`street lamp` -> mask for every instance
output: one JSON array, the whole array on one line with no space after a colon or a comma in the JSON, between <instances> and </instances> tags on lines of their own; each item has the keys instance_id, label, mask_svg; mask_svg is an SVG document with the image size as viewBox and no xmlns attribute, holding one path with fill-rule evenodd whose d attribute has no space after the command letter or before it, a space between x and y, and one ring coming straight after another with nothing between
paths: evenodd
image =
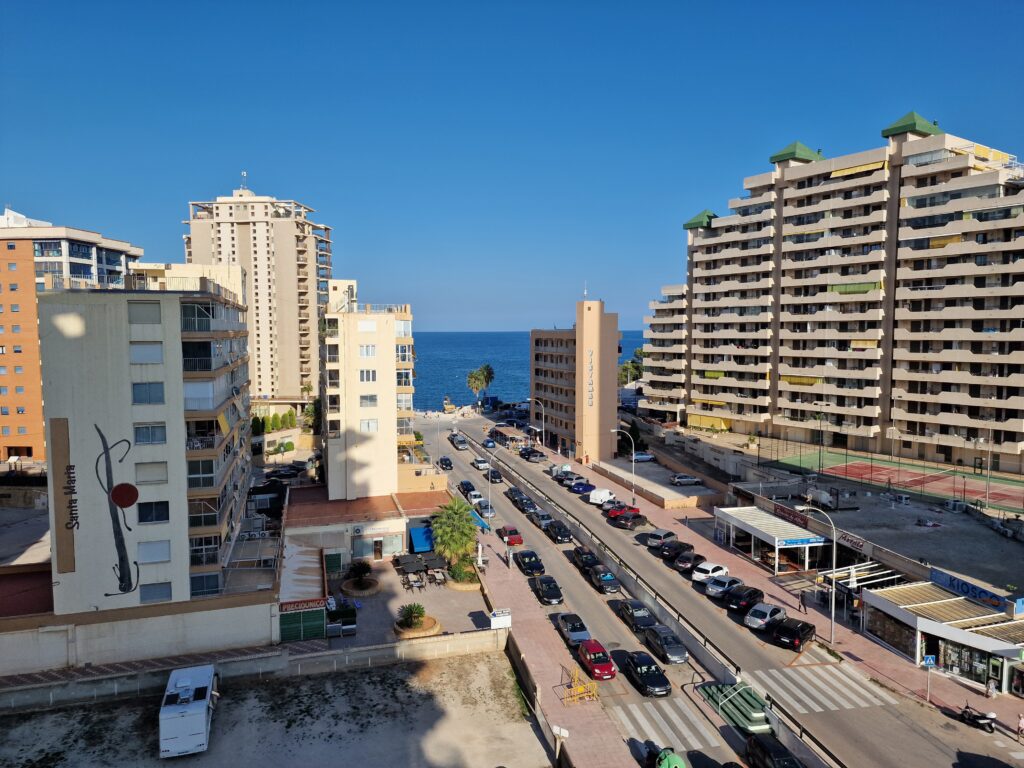
<instances>
[{"instance_id":1,"label":"street lamp","mask_svg":"<svg viewBox=\"0 0 1024 768\"><path fill-rule=\"evenodd\" d=\"M546 446L546 417L544 404L537 398L528 398L528 401L536 402L540 406L542 418L542 445Z\"/></svg>"},{"instance_id":2,"label":"street lamp","mask_svg":"<svg viewBox=\"0 0 1024 768\"><path fill-rule=\"evenodd\" d=\"M832 528L832 583L830 591L830 644L834 646L835 608L836 576L836 557L838 544L837 539L836 528L830 515L818 508L814 507L808 507L806 511L813 511L822 514L829 522Z\"/></svg>"},{"instance_id":3,"label":"street lamp","mask_svg":"<svg viewBox=\"0 0 1024 768\"><path fill-rule=\"evenodd\" d=\"M616 433L621 433L625 435L630 439L631 447L632 447L631 460L632 467L631 472L632 494L631 501L631 505L635 507L636 503L635 484L635 454L636 452L635 443L631 435L625 430L618 428L612 428L609 432Z\"/></svg>"}]
</instances>

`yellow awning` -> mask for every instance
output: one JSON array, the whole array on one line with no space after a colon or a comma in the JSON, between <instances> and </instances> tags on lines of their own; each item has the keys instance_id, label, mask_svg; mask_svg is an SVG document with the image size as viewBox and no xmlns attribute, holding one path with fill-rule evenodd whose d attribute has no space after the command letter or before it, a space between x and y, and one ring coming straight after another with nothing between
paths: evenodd
<instances>
[{"instance_id":1,"label":"yellow awning","mask_svg":"<svg viewBox=\"0 0 1024 768\"><path fill-rule=\"evenodd\" d=\"M878 340L874 339L855 339L850 342L851 348L856 349L872 349L878 347Z\"/></svg>"},{"instance_id":2,"label":"yellow awning","mask_svg":"<svg viewBox=\"0 0 1024 768\"><path fill-rule=\"evenodd\" d=\"M812 386L820 384L822 382L822 378L809 376L787 375L781 375L780 379L784 382L794 385L803 386Z\"/></svg>"},{"instance_id":3,"label":"yellow awning","mask_svg":"<svg viewBox=\"0 0 1024 768\"><path fill-rule=\"evenodd\" d=\"M725 431L731 429L731 421L720 417L699 415L697 414L687 414L687 426L694 428L701 428L721 430Z\"/></svg>"},{"instance_id":4,"label":"yellow awning","mask_svg":"<svg viewBox=\"0 0 1024 768\"><path fill-rule=\"evenodd\" d=\"M855 166L833 171L830 175L830 178L837 178L880 169L887 167L887 161L880 161L876 162L870 163Z\"/></svg>"},{"instance_id":5,"label":"yellow awning","mask_svg":"<svg viewBox=\"0 0 1024 768\"><path fill-rule=\"evenodd\" d=\"M930 238L929 243L929 249L942 248L957 243L961 242L962 238L958 233L957 235Z\"/></svg>"},{"instance_id":6,"label":"yellow awning","mask_svg":"<svg viewBox=\"0 0 1024 768\"><path fill-rule=\"evenodd\" d=\"M230 432L230 427L228 422L224 413L223 412L217 415L217 422L221 429L223 434L226 435Z\"/></svg>"},{"instance_id":7,"label":"yellow awning","mask_svg":"<svg viewBox=\"0 0 1024 768\"><path fill-rule=\"evenodd\" d=\"M708 400L706 399L692 398L693 402L697 403L701 403L714 406L720 407L724 407L727 403L720 401Z\"/></svg>"}]
</instances>

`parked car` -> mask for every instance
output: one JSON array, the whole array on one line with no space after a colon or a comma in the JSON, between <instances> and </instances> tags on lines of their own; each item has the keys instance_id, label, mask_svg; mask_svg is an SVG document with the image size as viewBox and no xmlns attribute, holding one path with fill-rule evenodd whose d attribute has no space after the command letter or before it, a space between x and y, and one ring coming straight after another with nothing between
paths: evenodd
<instances>
[{"instance_id":1,"label":"parked car","mask_svg":"<svg viewBox=\"0 0 1024 768\"><path fill-rule=\"evenodd\" d=\"M621 506L628 506L623 502L617 499L613 498L601 504L601 509L603 512L607 512L616 507Z\"/></svg>"},{"instance_id":2,"label":"parked car","mask_svg":"<svg viewBox=\"0 0 1024 768\"><path fill-rule=\"evenodd\" d=\"M478 491L472 489L466 496L467 501L471 504L475 504L484 498L482 494Z\"/></svg>"},{"instance_id":3,"label":"parked car","mask_svg":"<svg viewBox=\"0 0 1024 768\"><path fill-rule=\"evenodd\" d=\"M539 463L547 460L547 455L543 452L539 450L534 450L528 455L527 460L532 463Z\"/></svg>"},{"instance_id":4,"label":"parked car","mask_svg":"<svg viewBox=\"0 0 1024 768\"><path fill-rule=\"evenodd\" d=\"M528 518L533 524L542 529L543 529L555 521L548 512L536 507L529 513Z\"/></svg>"},{"instance_id":5,"label":"parked car","mask_svg":"<svg viewBox=\"0 0 1024 768\"><path fill-rule=\"evenodd\" d=\"M539 509L535 502L527 496L520 496L513 504L522 512L528 516Z\"/></svg>"},{"instance_id":6,"label":"parked car","mask_svg":"<svg viewBox=\"0 0 1024 768\"><path fill-rule=\"evenodd\" d=\"M459 481L458 490L467 498L469 493L475 490L475 487L473 483L467 480Z\"/></svg>"},{"instance_id":7,"label":"parked car","mask_svg":"<svg viewBox=\"0 0 1024 768\"><path fill-rule=\"evenodd\" d=\"M711 598L722 599L729 590L743 584L742 579L726 574L720 574L712 577L705 582L705 595Z\"/></svg>"},{"instance_id":8,"label":"parked car","mask_svg":"<svg viewBox=\"0 0 1024 768\"><path fill-rule=\"evenodd\" d=\"M521 496L525 496L525 493L517 487L510 485L504 492L504 494L508 499L514 503L516 499Z\"/></svg>"},{"instance_id":9,"label":"parked car","mask_svg":"<svg viewBox=\"0 0 1024 768\"><path fill-rule=\"evenodd\" d=\"M761 602L751 608L744 618L744 624L748 627L755 630L764 630L768 629L776 622L785 619L787 615L785 609L781 607L767 603Z\"/></svg>"},{"instance_id":10,"label":"parked car","mask_svg":"<svg viewBox=\"0 0 1024 768\"><path fill-rule=\"evenodd\" d=\"M485 476L489 483L495 484L503 482L503 478L499 471L493 468L489 469L485 472Z\"/></svg>"},{"instance_id":11,"label":"parked car","mask_svg":"<svg viewBox=\"0 0 1024 768\"><path fill-rule=\"evenodd\" d=\"M556 626L559 632L563 637L568 645L575 646L586 640L590 640L591 636L586 626L583 621L577 614L571 613L562 613L557 616L556 621Z\"/></svg>"},{"instance_id":12,"label":"parked car","mask_svg":"<svg viewBox=\"0 0 1024 768\"><path fill-rule=\"evenodd\" d=\"M626 513L632 513L639 514L639 509L633 506L620 502L611 508L606 512L606 516L611 520L612 520Z\"/></svg>"},{"instance_id":13,"label":"parked car","mask_svg":"<svg viewBox=\"0 0 1024 768\"><path fill-rule=\"evenodd\" d=\"M808 622L790 618L785 618L774 623L771 628L771 639L778 644L799 651L806 647L808 643L812 641L815 634L815 626Z\"/></svg>"},{"instance_id":14,"label":"parked car","mask_svg":"<svg viewBox=\"0 0 1024 768\"><path fill-rule=\"evenodd\" d=\"M488 461L482 457L478 457L471 462L471 466L478 470L486 470L490 469L490 465Z\"/></svg>"},{"instance_id":15,"label":"parked car","mask_svg":"<svg viewBox=\"0 0 1024 768\"><path fill-rule=\"evenodd\" d=\"M600 591L605 594L611 594L620 592L620 584L617 579L608 568L602 565L594 565L589 569L588 574L592 584Z\"/></svg>"},{"instance_id":16,"label":"parked car","mask_svg":"<svg viewBox=\"0 0 1024 768\"><path fill-rule=\"evenodd\" d=\"M694 582L704 582L714 577L721 575L728 575L728 567L706 561L692 568L691 577Z\"/></svg>"},{"instance_id":17,"label":"parked car","mask_svg":"<svg viewBox=\"0 0 1024 768\"><path fill-rule=\"evenodd\" d=\"M559 484L570 475L574 475L576 473L563 469L557 469L557 465L552 465L551 479Z\"/></svg>"},{"instance_id":18,"label":"parked car","mask_svg":"<svg viewBox=\"0 0 1024 768\"><path fill-rule=\"evenodd\" d=\"M534 551L530 550L521 550L514 553L513 559L519 569L527 576L540 576L545 574L545 569L543 563Z\"/></svg>"},{"instance_id":19,"label":"parked car","mask_svg":"<svg viewBox=\"0 0 1024 768\"><path fill-rule=\"evenodd\" d=\"M568 488L571 493L581 495L590 493L595 489L594 485L584 480L581 480L568 487Z\"/></svg>"},{"instance_id":20,"label":"parked car","mask_svg":"<svg viewBox=\"0 0 1024 768\"><path fill-rule=\"evenodd\" d=\"M676 473L671 476L669 481L672 486L690 486L699 485L702 483L701 479L694 476L680 473Z\"/></svg>"},{"instance_id":21,"label":"parked car","mask_svg":"<svg viewBox=\"0 0 1024 768\"><path fill-rule=\"evenodd\" d=\"M442 456L438 461L438 465L441 470L448 471L453 471L453 463L450 457L446 456Z\"/></svg>"},{"instance_id":22,"label":"parked car","mask_svg":"<svg viewBox=\"0 0 1024 768\"><path fill-rule=\"evenodd\" d=\"M468 450L469 446L468 441L460 434L456 432L449 433L448 439L454 448L459 451Z\"/></svg>"},{"instance_id":23,"label":"parked car","mask_svg":"<svg viewBox=\"0 0 1024 768\"><path fill-rule=\"evenodd\" d=\"M685 663L689 658L688 652L679 637L667 626L660 624L656 624L645 629L643 635L645 642L664 663L671 664Z\"/></svg>"},{"instance_id":24,"label":"parked car","mask_svg":"<svg viewBox=\"0 0 1024 768\"><path fill-rule=\"evenodd\" d=\"M656 457L652 454L645 451L638 451L633 454L633 461L638 463L643 462L656 462Z\"/></svg>"},{"instance_id":25,"label":"parked car","mask_svg":"<svg viewBox=\"0 0 1024 768\"><path fill-rule=\"evenodd\" d=\"M476 510L481 517L486 518L491 518L495 517L495 511L490 502L486 498L482 498L475 503Z\"/></svg>"},{"instance_id":26,"label":"parked car","mask_svg":"<svg viewBox=\"0 0 1024 768\"><path fill-rule=\"evenodd\" d=\"M628 627L635 633L639 633L647 628L656 625L657 621L646 606L639 600L632 599L620 601L615 611Z\"/></svg>"},{"instance_id":27,"label":"parked car","mask_svg":"<svg viewBox=\"0 0 1024 768\"><path fill-rule=\"evenodd\" d=\"M660 548L664 544L668 543L677 539L676 533L665 529L656 529L646 534L646 545L651 548Z\"/></svg>"},{"instance_id":28,"label":"parked car","mask_svg":"<svg viewBox=\"0 0 1024 768\"><path fill-rule=\"evenodd\" d=\"M706 561L706 557L691 550L682 553L673 561L672 566L675 570L683 574L688 575L692 573L693 569Z\"/></svg>"},{"instance_id":29,"label":"parked car","mask_svg":"<svg viewBox=\"0 0 1024 768\"><path fill-rule=\"evenodd\" d=\"M569 543L572 539L571 533L568 527L561 521L555 520L543 527L545 533L554 543Z\"/></svg>"},{"instance_id":30,"label":"parked car","mask_svg":"<svg viewBox=\"0 0 1024 768\"><path fill-rule=\"evenodd\" d=\"M265 473L264 477L267 479L288 480L292 480L298 478L300 474L299 470L291 467L284 467L277 469L273 469Z\"/></svg>"},{"instance_id":31,"label":"parked car","mask_svg":"<svg viewBox=\"0 0 1024 768\"><path fill-rule=\"evenodd\" d=\"M591 568L601 563L591 549L585 546L577 546L573 548L572 561L584 574L588 574Z\"/></svg>"},{"instance_id":32,"label":"parked car","mask_svg":"<svg viewBox=\"0 0 1024 768\"><path fill-rule=\"evenodd\" d=\"M804 768L803 764L772 734L751 734L748 738L746 748L746 760L750 768Z\"/></svg>"},{"instance_id":33,"label":"parked car","mask_svg":"<svg viewBox=\"0 0 1024 768\"><path fill-rule=\"evenodd\" d=\"M647 652L643 651L627 653L624 667L626 675L643 696L658 697L670 696L672 689L672 685L664 672Z\"/></svg>"},{"instance_id":34,"label":"parked car","mask_svg":"<svg viewBox=\"0 0 1024 768\"><path fill-rule=\"evenodd\" d=\"M496 531L496 535L508 546L520 546L524 543L521 535L515 527L511 526L503 526Z\"/></svg>"},{"instance_id":35,"label":"parked car","mask_svg":"<svg viewBox=\"0 0 1024 768\"><path fill-rule=\"evenodd\" d=\"M484 449L492 450L496 449L496 445L494 440L490 438L485 438L481 444Z\"/></svg>"},{"instance_id":36,"label":"parked car","mask_svg":"<svg viewBox=\"0 0 1024 768\"><path fill-rule=\"evenodd\" d=\"M530 446L526 446L517 451L520 458L526 459L532 453L534 449Z\"/></svg>"},{"instance_id":37,"label":"parked car","mask_svg":"<svg viewBox=\"0 0 1024 768\"><path fill-rule=\"evenodd\" d=\"M575 484L581 482L585 482L587 478L572 472L567 472L558 482L564 487L570 487Z\"/></svg>"},{"instance_id":38,"label":"parked car","mask_svg":"<svg viewBox=\"0 0 1024 768\"><path fill-rule=\"evenodd\" d=\"M614 518L613 522L615 526L626 530L633 530L648 525L648 518L638 513L628 512Z\"/></svg>"},{"instance_id":39,"label":"parked car","mask_svg":"<svg viewBox=\"0 0 1024 768\"><path fill-rule=\"evenodd\" d=\"M677 538L673 538L662 543L658 551L659 556L664 560L669 561L675 561L680 555L693 550L693 545L687 542L683 542Z\"/></svg>"},{"instance_id":40,"label":"parked car","mask_svg":"<svg viewBox=\"0 0 1024 768\"><path fill-rule=\"evenodd\" d=\"M608 489L598 488L589 492L589 495L587 501L592 504L601 505L609 501L614 500L614 493Z\"/></svg>"},{"instance_id":41,"label":"parked car","mask_svg":"<svg viewBox=\"0 0 1024 768\"><path fill-rule=\"evenodd\" d=\"M529 578L528 583L531 589L542 604L551 605L561 604L563 601L563 596L561 590L556 581L552 576L544 576Z\"/></svg>"},{"instance_id":42,"label":"parked car","mask_svg":"<svg viewBox=\"0 0 1024 768\"><path fill-rule=\"evenodd\" d=\"M581 665L591 678L598 680L609 680L615 677L617 670L605 648L595 639L581 641L577 647L577 655Z\"/></svg>"},{"instance_id":43,"label":"parked car","mask_svg":"<svg viewBox=\"0 0 1024 768\"><path fill-rule=\"evenodd\" d=\"M756 605L760 604L764 597L764 592L760 589L747 585L742 585L731 588L723 597L724 603L727 610L740 613L744 615Z\"/></svg>"}]
</instances>

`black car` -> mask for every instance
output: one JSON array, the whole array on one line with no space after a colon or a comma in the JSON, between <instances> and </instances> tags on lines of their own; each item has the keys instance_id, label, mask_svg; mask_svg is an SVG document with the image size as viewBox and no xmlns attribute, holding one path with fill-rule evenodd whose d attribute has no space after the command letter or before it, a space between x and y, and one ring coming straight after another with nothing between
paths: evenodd
<instances>
[{"instance_id":1,"label":"black car","mask_svg":"<svg viewBox=\"0 0 1024 768\"><path fill-rule=\"evenodd\" d=\"M772 734L751 734L747 739L746 756L747 762L751 768L804 768L803 764Z\"/></svg>"},{"instance_id":2,"label":"black car","mask_svg":"<svg viewBox=\"0 0 1024 768\"><path fill-rule=\"evenodd\" d=\"M599 565L599 561L595 554L587 546L578 546L573 549L572 560L575 565L586 575L592 567Z\"/></svg>"},{"instance_id":3,"label":"black car","mask_svg":"<svg viewBox=\"0 0 1024 768\"><path fill-rule=\"evenodd\" d=\"M299 471L290 467L271 470L265 474L265 478L269 479L288 480L299 477Z\"/></svg>"},{"instance_id":4,"label":"black car","mask_svg":"<svg viewBox=\"0 0 1024 768\"><path fill-rule=\"evenodd\" d=\"M803 650L815 635L815 626L811 623L792 618L786 618L774 624L771 629L771 637L774 642L797 651Z\"/></svg>"},{"instance_id":5,"label":"black car","mask_svg":"<svg viewBox=\"0 0 1024 768\"><path fill-rule=\"evenodd\" d=\"M675 539L663 543L658 551L659 556L665 560L675 560L677 557L685 552L691 551L695 548L692 544Z\"/></svg>"},{"instance_id":6,"label":"black car","mask_svg":"<svg viewBox=\"0 0 1024 768\"><path fill-rule=\"evenodd\" d=\"M690 574L695 567L706 561L706 557L691 550L680 555L672 562L672 567L679 572L685 574Z\"/></svg>"},{"instance_id":7,"label":"black car","mask_svg":"<svg viewBox=\"0 0 1024 768\"><path fill-rule=\"evenodd\" d=\"M476 490L474 484L468 480L464 480L459 482L458 489L463 496L468 497L469 493Z\"/></svg>"},{"instance_id":8,"label":"black car","mask_svg":"<svg viewBox=\"0 0 1024 768\"><path fill-rule=\"evenodd\" d=\"M619 616L634 633L638 633L643 632L646 628L651 627L658 623L655 618L642 602L630 599L632 600L623 600L619 602L616 611Z\"/></svg>"},{"instance_id":9,"label":"black car","mask_svg":"<svg viewBox=\"0 0 1024 768\"><path fill-rule=\"evenodd\" d=\"M535 552L528 550L522 550L514 553L513 558L520 570L527 576L540 576L545 574L545 569L542 562Z\"/></svg>"},{"instance_id":10,"label":"black car","mask_svg":"<svg viewBox=\"0 0 1024 768\"><path fill-rule=\"evenodd\" d=\"M514 503L516 499L520 497L525 496L524 492L515 486L509 486L504 493L507 498Z\"/></svg>"},{"instance_id":11,"label":"black car","mask_svg":"<svg viewBox=\"0 0 1024 768\"><path fill-rule=\"evenodd\" d=\"M648 520L644 515L636 513L630 513L628 512L613 519L612 522L614 526L627 530L635 530L648 524Z\"/></svg>"},{"instance_id":12,"label":"black car","mask_svg":"<svg viewBox=\"0 0 1024 768\"><path fill-rule=\"evenodd\" d=\"M549 605L555 605L563 603L563 595L556 581L552 576L544 576L529 578L529 586L541 603Z\"/></svg>"},{"instance_id":13,"label":"black car","mask_svg":"<svg viewBox=\"0 0 1024 768\"><path fill-rule=\"evenodd\" d=\"M600 591L605 594L611 594L618 593L621 587L616 577L612 574L608 568L602 565L594 565L587 572L589 578L592 584Z\"/></svg>"},{"instance_id":14,"label":"black car","mask_svg":"<svg viewBox=\"0 0 1024 768\"><path fill-rule=\"evenodd\" d=\"M688 652L681 640L669 627L659 624L646 628L644 635L644 639L646 643L665 664L685 663L689 658Z\"/></svg>"},{"instance_id":15,"label":"black car","mask_svg":"<svg viewBox=\"0 0 1024 768\"><path fill-rule=\"evenodd\" d=\"M554 543L569 543L572 539L571 533L567 526L561 521L556 520L542 529Z\"/></svg>"},{"instance_id":16,"label":"black car","mask_svg":"<svg viewBox=\"0 0 1024 768\"><path fill-rule=\"evenodd\" d=\"M441 470L448 471L453 471L453 463L451 459L446 456L442 456L438 461L438 465Z\"/></svg>"},{"instance_id":17,"label":"black car","mask_svg":"<svg viewBox=\"0 0 1024 768\"><path fill-rule=\"evenodd\" d=\"M762 590L751 586L744 585L740 585L729 590L724 597L724 603L727 610L730 611L738 612L744 615L752 608L764 599L764 594Z\"/></svg>"},{"instance_id":18,"label":"black car","mask_svg":"<svg viewBox=\"0 0 1024 768\"><path fill-rule=\"evenodd\" d=\"M524 447L519 450L518 453L519 456L524 459L528 459L530 455L534 449L531 447Z\"/></svg>"},{"instance_id":19,"label":"black car","mask_svg":"<svg viewBox=\"0 0 1024 768\"><path fill-rule=\"evenodd\" d=\"M525 494L521 493L513 500L513 505L525 514L537 509L537 506L531 498Z\"/></svg>"},{"instance_id":20,"label":"black car","mask_svg":"<svg viewBox=\"0 0 1024 768\"><path fill-rule=\"evenodd\" d=\"M670 696L673 686L663 671L649 654L643 651L627 653L624 666L625 673L641 694L645 696L657 697Z\"/></svg>"},{"instance_id":21,"label":"black car","mask_svg":"<svg viewBox=\"0 0 1024 768\"><path fill-rule=\"evenodd\" d=\"M500 483L503 481L503 478L499 471L495 469L490 469L485 472L485 476L488 481L493 484Z\"/></svg>"}]
</instances>

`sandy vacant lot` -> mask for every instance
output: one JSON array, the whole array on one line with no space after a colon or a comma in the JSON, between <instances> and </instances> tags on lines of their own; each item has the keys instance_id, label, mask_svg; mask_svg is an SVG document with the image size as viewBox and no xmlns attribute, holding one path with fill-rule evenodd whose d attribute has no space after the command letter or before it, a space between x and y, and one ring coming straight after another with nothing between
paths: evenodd
<instances>
[{"instance_id":1,"label":"sandy vacant lot","mask_svg":"<svg viewBox=\"0 0 1024 768\"><path fill-rule=\"evenodd\" d=\"M0 717L0 766L35 768L45 766L92 766L361 765L496 768L538 768L550 764L531 724L522 715L510 666L502 654L489 654L307 678L284 678L262 683L226 682L214 720L211 749L204 754L167 761L158 760L157 697L43 713Z\"/></svg>"}]
</instances>

